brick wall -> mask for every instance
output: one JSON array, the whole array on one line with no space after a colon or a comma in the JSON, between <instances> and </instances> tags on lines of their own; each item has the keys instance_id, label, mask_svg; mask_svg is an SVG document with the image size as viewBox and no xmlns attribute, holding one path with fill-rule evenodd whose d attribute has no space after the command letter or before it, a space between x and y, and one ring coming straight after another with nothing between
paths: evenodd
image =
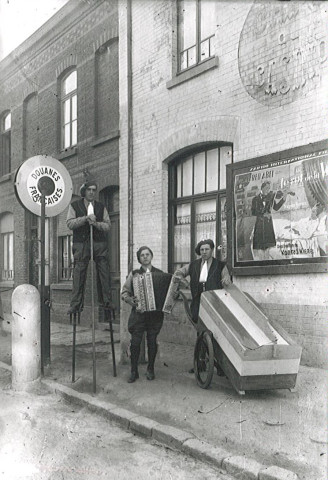
<instances>
[{"instance_id":1,"label":"brick wall","mask_svg":"<svg viewBox=\"0 0 328 480\"><path fill-rule=\"evenodd\" d=\"M325 139L327 130L325 105L327 100L327 33L323 29L328 17L323 7L309 2L291 7L287 2L279 2L279 8L288 9L270 23L268 16L278 2L265 2L265 11L255 10L262 7L260 2L216 2L216 21L215 48L219 64L195 77L191 72L180 76L184 81L174 77L176 39L175 2L168 0L145 1L137 0L132 2L132 55L133 175L133 247L135 252L141 244L149 244L154 252L154 265L167 269L168 256L168 230L167 162L185 147L208 141L232 141L235 162L319 141ZM248 292L268 310L268 306L260 292L280 280L284 288L279 288L272 301L269 310L303 346L303 362L320 367L327 364L324 359L323 347L328 334L321 329L318 318L324 318L325 304L328 300L328 293L322 289L323 273L311 276L311 294L319 288L320 292L310 309L304 294L304 286L308 281L308 275L286 275L282 279L263 277L251 278L234 278L235 283ZM129 226L126 221L128 212L127 169L128 150L127 129L127 58L126 53L127 17L127 2L120 2L120 29L121 134L120 143L121 203L121 236L125 246ZM267 78L272 56L293 66L290 75L299 78L301 66L296 68L297 52L293 45L297 40L304 53L300 61L307 76L303 88L292 83L288 92L283 84L279 84L279 94L269 93L266 98L263 91L252 93L246 83L249 66L263 65L259 71L260 79ZM168 328L164 327L166 339L174 340L188 326L173 319ZM261 25L268 29L261 50L257 43ZM127 257L122 251L121 260L122 282L127 274ZM292 309L294 321L290 323L289 314ZM288 50L291 57L283 57ZM294 20L288 20L289 12Z\"/></svg>"},{"instance_id":2,"label":"brick wall","mask_svg":"<svg viewBox=\"0 0 328 480\"><path fill-rule=\"evenodd\" d=\"M79 195L79 188L85 178L83 172L86 168L97 181L99 190L111 185L119 185L118 139L119 117L117 95L119 90L117 53L114 49L114 58L111 64L111 76L108 92L104 85L105 77L100 75L101 88L97 90L96 54L100 46L117 42L118 32L118 15L116 2L101 1L95 2L69 2L39 30L0 63L0 114L7 109L12 110L12 168L14 172L28 156L40 154L49 155L61 160L72 177L74 193ZM58 120L60 93L59 87L61 75L71 66L77 67L78 83L78 142L76 151L60 152L60 128ZM11 210L14 214L15 230L15 285L28 282L28 268L27 245L29 232L24 210L14 197L13 175L0 179L0 213ZM52 292L52 319L56 321L67 321L66 313L71 295L71 285L59 282L58 267L57 218L52 218L50 222L50 283L56 285ZM90 281L87 282L85 322L90 321ZM101 132L96 133L97 105L101 105ZM112 95L115 102L102 102L101 95ZM106 131L105 118L108 118L108 127Z\"/></svg>"}]
</instances>

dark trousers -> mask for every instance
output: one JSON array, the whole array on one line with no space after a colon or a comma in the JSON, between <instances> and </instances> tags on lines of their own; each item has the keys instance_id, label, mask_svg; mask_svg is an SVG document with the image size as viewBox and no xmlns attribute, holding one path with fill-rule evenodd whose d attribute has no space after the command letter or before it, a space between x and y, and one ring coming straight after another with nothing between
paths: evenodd
<instances>
[{"instance_id":1,"label":"dark trousers","mask_svg":"<svg viewBox=\"0 0 328 480\"><path fill-rule=\"evenodd\" d=\"M147 336L148 360L148 369L153 371L157 350L157 337L162 327L164 314L158 311L139 313L134 308L131 312L128 323L128 330L131 335L131 370L135 372L137 371L138 361L140 353L140 347L144 332L146 332Z\"/></svg>"},{"instance_id":2,"label":"dark trousers","mask_svg":"<svg viewBox=\"0 0 328 480\"><path fill-rule=\"evenodd\" d=\"M206 292L205 283L198 283L197 289L197 293L196 294L192 299L190 309L191 307L192 320L196 323L198 322L198 318L200 306L201 293L202 294L205 290Z\"/></svg>"},{"instance_id":3,"label":"dark trousers","mask_svg":"<svg viewBox=\"0 0 328 480\"><path fill-rule=\"evenodd\" d=\"M90 242L88 241L84 243L77 243L73 244L74 265L73 276L73 286L71 304L70 302L71 307L78 309L83 307L86 278L89 262L91 257L90 252ZM108 249L107 242L93 242L93 252L94 260L96 265L98 302L103 305L111 301L111 295L110 290L111 284L110 280L108 256Z\"/></svg>"}]
</instances>

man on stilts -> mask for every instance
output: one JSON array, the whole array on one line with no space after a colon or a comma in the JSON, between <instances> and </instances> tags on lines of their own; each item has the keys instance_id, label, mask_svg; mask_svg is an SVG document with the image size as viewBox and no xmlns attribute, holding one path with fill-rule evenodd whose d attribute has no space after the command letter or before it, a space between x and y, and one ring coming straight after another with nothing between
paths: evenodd
<instances>
[{"instance_id":1,"label":"man on stilts","mask_svg":"<svg viewBox=\"0 0 328 480\"><path fill-rule=\"evenodd\" d=\"M108 213L105 207L102 203L95 200L97 189L97 185L95 181L89 180L81 186L80 192L82 198L72 203L69 207L67 218L67 227L73 231L73 254L74 258L73 285L72 296L69 309L67 313L71 315L83 311L84 294L88 265L91 257L90 240L90 232L93 231L93 258L96 264L98 301L100 305L104 307L105 311L112 308L111 295L110 288L111 284L110 280L108 256L108 241L107 236L111 225Z\"/></svg>"}]
</instances>

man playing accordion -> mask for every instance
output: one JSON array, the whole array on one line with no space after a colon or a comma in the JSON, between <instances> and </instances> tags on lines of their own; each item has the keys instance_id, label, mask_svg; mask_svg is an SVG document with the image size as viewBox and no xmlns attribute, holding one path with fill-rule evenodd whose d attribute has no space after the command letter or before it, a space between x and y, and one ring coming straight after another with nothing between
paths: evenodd
<instances>
[{"instance_id":1,"label":"man playing accordion","mask_svg":"<svg viewBox=\"0 0 328 480\"><path fill-rule=\"evenodd\" d=\"M147 332L148 364L146 375L148 380L152 380L155 378L154 369L154 365L157 352L157 337L162 327L164 315L162 307L157 300L162 290L168 290L163 285L153 282L151 277L157 276L164 279L168 286L171 276L152 266L153 251L147 246L141 246L137 252L137 256L138 260L141 265L140 269L130 272L123 286L121 295L123 300L132 306L128 322L128 330L131 335L131 372L128 382L132 383L139 378L138 365L141 344L144 332ZM145 291L141 292L144 287Z\"/></svg>"}]
</instances>

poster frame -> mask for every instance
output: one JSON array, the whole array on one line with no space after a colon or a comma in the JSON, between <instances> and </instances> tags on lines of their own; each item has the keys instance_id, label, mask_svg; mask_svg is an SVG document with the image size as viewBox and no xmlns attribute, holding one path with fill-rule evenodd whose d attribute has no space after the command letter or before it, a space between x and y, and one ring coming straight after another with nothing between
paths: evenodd
<instances>
[{"instance_id":1,"label":"poster frame","mask_svg":"<svg viewBox=\"0 0 328 480\"><path fill-rule=\"evenodd\" d=\"M232 275L237 276L264 275L275 275L315 273L328 273L328 259L324 256L321 260L318 257L297 259L297 258L278 260L252 261L252 265L236 261L236 220L234 190L235 178L250 167L258 167L273 162L279 161L326 150L328 155L328 140L317 142L257 157L252 158L227 165L227 237L228 251L227 262Z\"/></svg>"}]
</instances>

